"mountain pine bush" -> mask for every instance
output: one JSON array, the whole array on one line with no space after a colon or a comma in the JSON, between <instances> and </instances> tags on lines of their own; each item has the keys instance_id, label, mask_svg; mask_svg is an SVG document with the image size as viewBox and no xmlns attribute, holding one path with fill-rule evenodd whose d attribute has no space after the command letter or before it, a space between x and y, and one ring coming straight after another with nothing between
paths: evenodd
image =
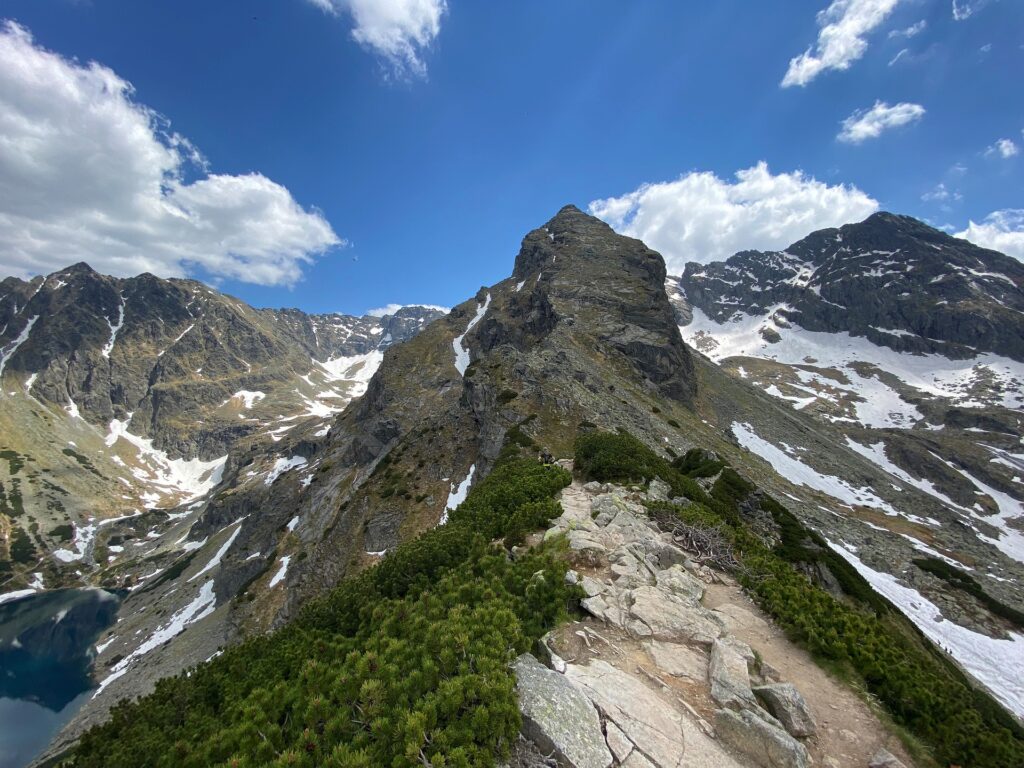
<instances>
[{"instance_id":1,"label":"mountain pine bush","mask_svg":"<svg viewBox=\"0 0 1024 768\"><path fill-rule=\"evenodd\" d=\"M694 503L684 507L666 503L649 504L655 514L672 513L688 524L726 530L740 559L742 584L795 641L817 657L846 670L886 707L891 716L925 745L940 764L971 766L975 768L1019 768L1024 765L1024 729L985 692L977 688L844 560L833 552L821 536L805 527L794 515L767 494L758 494L755 501L774 518L783 541L772 550L745 524L740 504L751 501L756 488L730 468L723 467L710 493L682 493ZM588 480L637 482L659 477L680 490L688 490L675 474L688 470L696 476L709 476L709 465L691 451L673 466L631 435L590 432L577 440L577 467ZM840 581L846 599L837 599L813 583L794 565L823 561Z\"/></svg>"},{"instance_id":2,"label":"mountain pine bush","mask_svg":"<svg viewBox=\"0 0 1024 768\"><path fill-rule=\"evenodd\" d=\"M520 723L510 663L562 617L576 592L564 583L565 568L553 543L513 560L495 540L521 537L526 530L544 526L561 511L552 497L572 479L565 470L510 456L477 485L445 524L396 548L377 564L307 605L296 620L272 635L249 639L186 674L160 681L151 695L115 706L107 723L87 732L63 765L108 768L149 766L202 767L296 766L344 768L408 767L467 768L493 765L515 739Z\"/></svg>"}]
</instances>

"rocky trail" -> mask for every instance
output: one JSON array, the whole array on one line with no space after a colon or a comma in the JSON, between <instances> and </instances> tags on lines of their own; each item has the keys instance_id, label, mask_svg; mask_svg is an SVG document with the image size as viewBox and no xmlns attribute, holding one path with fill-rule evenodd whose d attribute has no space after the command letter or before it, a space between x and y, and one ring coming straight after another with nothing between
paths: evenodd
<instances>
[{"instance_id":1,"label":"rocky trail","mask_svg":"<svg viewBox=\"0 0 1024 768\"><path fill-rule=\"evenodd\" d=\"M664 498L664 489L656 480L647 493L608 485L574 483L561 494L563 513L543 536L566 535L574 568L565 578L581 585L587 596L581 604L591 616L559 627L544 638L545 663L526 653L515 662L524 734L536 747L532 759L518 754L512 765L559 765L577 768L754 768L802 768L813 764L833 768L895 767L913 765L901 745L857 694L822 670L752 603L731 577L696 562L646 516L642 501L646 498Z\"/></svg>"}]
</instances>

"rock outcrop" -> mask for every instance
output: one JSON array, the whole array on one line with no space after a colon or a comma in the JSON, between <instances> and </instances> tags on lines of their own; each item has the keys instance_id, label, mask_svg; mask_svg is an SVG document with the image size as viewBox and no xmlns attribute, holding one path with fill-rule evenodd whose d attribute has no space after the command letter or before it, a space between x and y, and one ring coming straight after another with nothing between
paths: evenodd
<instances>
[{"instance_id":1,"label":"rock outcrop","mask_svg":"<svg viewBox=\"0 0 1024 768\"><path fill-rule=\"evenodd\" d=\"M760 681L771 672L744 641L729 635L723 613L703 606L707 579L722 578L692 560L647 517L635 495L614 487L589 484L585 490L577 485L562 491L562 511L544 537L565 536L577 570L567 572L567 583L579 585L585 595L580 604L598 622L574 624L549 634L544 641L551 668L546 674L567 679L592 704L603 725L603 736L598 739L589 725L571 734L577 740L584 731L595 738L594 750L607 748L618 765L663 768L682 766L730 767L749 759L765 768L804 768L810 764L810 754L799 738L814 734L814 723L806 703L792 684L758 686L764 708L751 687L751 669ZM514 668L523 670L520 685L530 691L520 699L525 735L560 752L567 728L561 721L563 693L550 693L551 705L539 705L534 699L540 673L532 656L526 664L521 657ZM664 490L654 483L646 498L661 499ZM581 724L593 722L590 713L578 714ZM538 718L538 707L548 716Z\"/></svg>"},{"instance_id":2,"label":"rock outcrop","mask_svg":"<svg viewBox=\"0 0 1024 768\"><path fill-rule=\"evenodd\" d=\"M526 654L519 657L513 665L517 680L516 689L523 718L523 734L529 738L546 754L552 754L569 768L606 768L612 764L612 755L604 743L600 720L594 708L584 693L566 677L543 666L532 655Z\"/></svg>"}]
</instances>

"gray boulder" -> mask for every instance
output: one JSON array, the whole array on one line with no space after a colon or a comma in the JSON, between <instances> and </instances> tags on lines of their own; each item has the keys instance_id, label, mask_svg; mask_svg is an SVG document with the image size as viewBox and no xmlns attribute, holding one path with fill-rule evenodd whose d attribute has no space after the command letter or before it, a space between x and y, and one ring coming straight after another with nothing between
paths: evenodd
<instances>
[{"instance_id":1,"label":"gray boulder","mask_svg":"<svg viewBox=\"0 0 1024 768\"><path fill-rule=\"evenodd\" d=\"M729 709L757 709L757 702L750 685L747 661L734 645L721 639L716 639L712 645L708 675L711 687L711 696L719 706Z\"/></svg>"},{"instance_id":2,"label":"gray boulder","mask_svg":"<svg viewBox=\"0 0 1024 768\"><path fill-rule=\"evenodd\" d=\"M768 720L749 710L736 711L728 709L722 709L715 712L715 728L720 741L749 757L756 763L764 768L808 768L811 760L805 746L791 736L783 729L772 724Z\"/></svg>"},{"instance_id":3,"label":"gray boulder","mask_svg":"<svg viewBox=\"0 0 1024 768\"><path fill-rule=\"evenodd\" d=\"M722 634L722 625L717 618L698 604L683 599L674 594L656 587L644 586L632 590L629 597L631 601L629 612L632 617L648 626L654 639L672 642L686 642L710 645Z\"/></svg>"},{"instance_id":4,"label":"gray boulder","mask_svg":"<svg viewBox=\"0 0 1024 768\"><path fill-rule=\"evenodd\" d=\"M650 481L648 486L647 497L653 501L667 501L671 492L671 485L656 477Z\"/></svg>"},{"instance_id":5,"label":"gray boulder","mask_svg":"<svg viewBox=\"0 0 1024 768\"><path fill-rule=\"evenodd\" d=\"M683 598L698 601L702 600L705 590L705 585L689 573L681 564L677 564L656 573L656 582L657 586Z\"/></svg>"},{"instance_id":6,"label":"gray boulder","mask_svg":"<svg viewBox=\"0 0 1024 768\"><path fill-rule=\"evenodd\" d=\"M885 749L878 750L869 763L867 768L906 768L905 764Z\"/></svg>"},{"instance_id":7,"label":"gray boulder","mask_svg":"<svg viewBox=\"0 0 1024 768\"><path fill-rule=\"evenodd\" d=\"M694 681L702 683L707 680L708 672L708 661L707 654L700 650L679 644L653 640L644 643L644 648L652 658L657 668L674 677L684 677Z\"/></svg>"},{"instance_id":8,"label":"gray boulder","mask_svg":"<svg viewBox=\"0 0 1024 768\"><path fill-rule=\"evenodd\" d=\"M676 766L685 751L682 717L671 704L634 677L600 660L593 660L587 665L569 665L566 674L569 679L578 684L609 721L613 721L635 747L659 766Z\"/></svg>"},{"instance_id":9,"label":"gray boulder","mask_svg":"<svg viewBox=\"0 0 1024 768\"><path fill-rule=\"evenodd\" d=\"M516 686L523 723L522 729L525 736L534 741L543 752L556 754L560 762L573 768L608 768L614 760L606 745L597 711L580 689L564 676L546 668L530 654L523 654L512 664L517 678Z\"/></svg>"},{"instance_id":10,"label":"gray boulder","mask_svg":"<svg viewBox=\"0 0 1024 768\"><path fill-rule=\"evenodd\" d=\"M811 736L816 733L816 724L810 712L806 701L794 685L787 683L776 683L757 687L753 689L754 693L772 715L779 720L788 732L792 735L799 738Z\"/></svg>"}]
</instances>

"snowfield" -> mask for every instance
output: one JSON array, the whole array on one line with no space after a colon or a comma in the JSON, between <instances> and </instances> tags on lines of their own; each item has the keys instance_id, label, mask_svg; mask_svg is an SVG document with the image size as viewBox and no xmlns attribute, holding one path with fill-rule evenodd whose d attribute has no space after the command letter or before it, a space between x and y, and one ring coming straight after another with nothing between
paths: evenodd
<instances>
[{"instance_id":1,"label":"snowfield","mask_svg":"<svg viewBox=\"0 0 1024 768\"><path fill-rule=\"evenodd\" d=\"M898 511L866 487L857 488L841 478L821 473L790 455L780 448L758 436L754 431L750 424L734 422L730 428L740 444L769 463L779 475L796 485L802 485L824 493L850 506L866 506L876 508L890 515L901 515Z\"/></svg>"},{"instance_id":2,"label":"snowfield","mask_svg":"<svg viewBox=\"0 0 1024 768\"><path fill-rule=\"evenodd\" d=\"M875 590L893 603L931 640L948 653L1004 705L1019 717L1024 717L1024 636L1010 632L1010 639L995 639L969 630L944 618L939 608L916 591L903 585L892 575L869 568L858 557L853 547L829 541L829 545L865 578Z\"/></svg>"},{"instance_id":3,"label":"snowfield","mask_svg":"<svg viewBox=\"0 0 1024 768\"><path fill-rule=\"evenodd\" d=\"M1024 363L988 353L966 360L953 360L937 354L919 355L898 352L845 332L835 333L813 332L791 324L782 317L789 306L780 304L771 307L765 315L749 315L739 312L725 323L716 322L698 308L693 307L693 322L679 328L683 339L716 362L735 357L754 357L784 364L836 370L844 375L848 383L823 378L811 371L798 371L804 384L819 383L850 392L859 398L856 404L857 420L865 426L881 428L909 428L923 419L923 414L877 375L863 375L853 368L855 363L869 364L878 372L890 374L909 387L931 396L947 398L963 407L1003 406L1009 408L1024 408ZM982 382L995 382L1001 394L982 397L972 390ZM763 328L778 333L782 341L772 344L760 334Z\"/></svg>"}]
</instances>

